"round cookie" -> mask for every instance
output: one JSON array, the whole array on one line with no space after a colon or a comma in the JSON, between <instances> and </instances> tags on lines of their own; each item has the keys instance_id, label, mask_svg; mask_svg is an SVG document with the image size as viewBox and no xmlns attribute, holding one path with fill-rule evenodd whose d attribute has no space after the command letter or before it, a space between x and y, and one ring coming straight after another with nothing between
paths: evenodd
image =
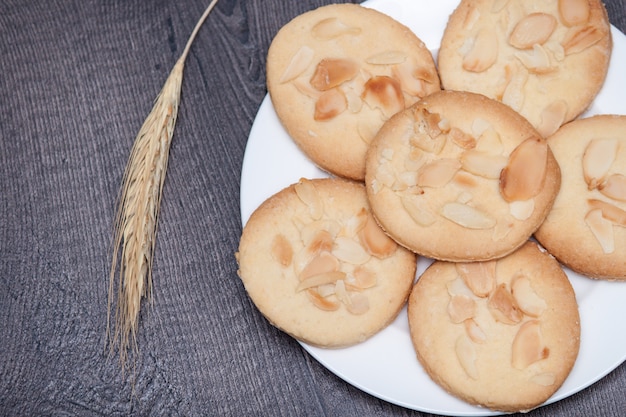
<instances>
[{"instance_id":1,"label":"round cookie","mask_svg":"<svg viewBox=\"0 0 626 417\"><path fill-rule=\"evenodd\" d=\"M312 345L329 348L345 347L361 342L383 329L394 319L405 304L415 277L416 255L398 245L379 228L369 212L363 184L343 179L327 178L312 180L303 179L267 199L251 216L243 230L237 255L239 266L238 273L250 297L262 314L275 326L299 340Z\"/></svg>"},{"instance_id":2,"label":"round cookie","mask_svg":"<svg viewBox=\"0 0 626 417\"><path fill-rule=\"evenodd\" d=\"M524 243L539 226L547 214L559 189L560 179L559 168L545 141L525 119L504 104L481 95L465 92L441 91L431 95L396 115L383 126L372 143L366 158L366 187L372 211L384 230L398 242L419 254L440 260L457 261L473 261L494 259L508 254Z\"/></svg>"},{"instance_id":3,"label":"round cookie","mask_svg":"<svg viewBox=\"0 0 626 417\"><path fill-rule=\"evenodd\" d=\"M336 4L321 7L298 16L282 27L271 43L267 58L267 87L278 118L300 149L320 168L336 175L362 181L364 174L364 159L368 144L382 124L394 113L408 106L429 93L440 89L439 79L432 55L425 45L411 30L383 13L356 4Z\"/></svg>"},{"instance_id":4,"label":"round cookie","mask_svg":"<svg viewBox=\"0 0 626 417\"><path fill-rule=\"evenodd\" d=\"M562 170L562 185L551 212L534 235L540 243L565 265L582 274L595 278L614 280L626 280L626 116L600 115L573 121L565 125L549 138L548 142Z\"/></svg>"},{"instance_id":5,"label":"round cookie","mask_svg":"<svg viewBox=\"0 0 626 417\"><path fill-rule=\"evenodd\" d=\"M498 260L473 263L455 263L436 261L420 276L410 295L408 306L408 316L411 338L418 359L432 379L450 393L472 404L506 412L527 411L545 402L562 384L569 374L578 356L580 337L580 322L575 293L567 277L557 261L535 243L529 241L514 253Z\"/></svg>"},{"instance_id":6,"label":"round cookie","mask_svg":"<svg viewBox=\"0 0 626 417\"><path fill-rule=\"evenodd\" d=\"M559 126L581 114L591 103L603 84L607 73L612 47L610 24L603 3L599 0L537 0L515 1L487 0L462 0L450 17L442 39L438 57L438 66L443 88L476 92L504 102L527 118L544 137L554 133Z\"/></svg>"}]
</instances>

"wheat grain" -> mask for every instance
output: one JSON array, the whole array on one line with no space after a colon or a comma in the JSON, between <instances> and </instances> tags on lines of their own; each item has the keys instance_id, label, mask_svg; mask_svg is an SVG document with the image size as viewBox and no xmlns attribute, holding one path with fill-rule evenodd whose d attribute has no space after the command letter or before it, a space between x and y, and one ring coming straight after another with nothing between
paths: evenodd
<instances>
[{"instance_id":1,"label":"wheat grain","mask_svg":"<svg viewBox=\"0 0 626 417\"><path fill-rule=\"evenodd\" d=\"M113 249L109 281L109 291L107 309L107 340L112 354L117 346L123 369L127 363L129 350L137 354L138 349L136 337L142 298L150 296L152 291L152 266L161 198L167 169L169 152L178 113L184 65L192 43L203 23L218 1L213 0L206 9L194 28L183 52L174 66L156 99L152 109L137 134L124 172L114 225ZM112 308L116 303L114 320L112 316Z\"/></svg>"}]
</instances>

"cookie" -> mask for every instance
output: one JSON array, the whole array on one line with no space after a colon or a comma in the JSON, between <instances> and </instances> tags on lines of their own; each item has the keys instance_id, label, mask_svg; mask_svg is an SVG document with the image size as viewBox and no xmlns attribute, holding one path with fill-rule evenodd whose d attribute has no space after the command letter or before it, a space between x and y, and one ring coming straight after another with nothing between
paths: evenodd
<instances>
[{"instance_id":1,"label":"cookie","mask_svg":"<svg viewBox=\"0 0 626 417\"><path fill-rule=\"evenodd\" d=\"M273 105L280 121L299 148L320 168L333 174L361 181L364 175L364 158L368 144L385 120L398 111L410 105L429 93L440 89L439 79L432 55L425 45L410 29L383 13L356 4L335 4L321 7L298 16L281 28L270 45L267 58L267 87Z\"/></svg>"},{"instance_id":2,"label":"cookie","mask_svg":"<svg viewBox=\"0 0 626 417\"><path fill-rule=\"evenodd\" d=\"M582 274L595 278L615 280L626 280L626 116L600 115L573 121L565 125L549 138L548 142L562 170L562 185L551 212L535 234L538 241L565 265Z\"/></svg>"},{"instance_id":3,"label":"cookie","mask_svg":"<svg viewBox=\"0 0 626 417\"><path fill-rule=\"evenodd\" d=\"M366 158L366 187L372 211L384 230L398 242L419 254L435 259L453 261L473 261L494 259L508 254L524 243L539 226L546 216L559 189L560 179L559 168L545 141L525 119L506 105L481 95L467 92L439 91L394 116L382 127L372 143Z\"/></svg>"},{"instance_id":4,"label":"cookie","mask_svg":"<svg viewBox=\"0 0 626 417\"><path fill-rule=\"evenodd\" d=\"M437 61L443 88L476 92L504 102L529 120L544 137L554 133L559 126L581 114L591 103L603 84L607 73L612 47L610 24L603 3L599 0L550 1L542 0L512 1L492 0L462 0L450 17L442 39Z\"/></svg>"},{"instance_id":5,"label":"cookie","mask_svg":"<svg viewBox=\"0 0 626 417\"><path fill-rule=\"evenodd\" d=\"M529 241L515 252L499 260L473 263L455 263L436 261L420 276L410 295L407 311L412 342L418 359L430 377L451 394L472 404L506 412L528 411L545 402L562 384L569 374L578 356L580 337L579 313L574 291L567 277L556 260L535 243Z\"/></svg>"},{"instance_id":6,"label":"cookie","mask_svg":"<svg viewBox=\"0 0 626 417\"><path fill-rule=\"evenodd\" d=\"M348 180L327 178L314 180L303 179L267 199L251 216L243 230L238 251L239 275L250 297L261 313L275 326L299 340L312 345L329 348L345 347L361 342L383 329L394 319L405 304L415 277L416 259L414 254L398 245L382 232L370 214L363 184Z\"/></svg>"}]
</instances>

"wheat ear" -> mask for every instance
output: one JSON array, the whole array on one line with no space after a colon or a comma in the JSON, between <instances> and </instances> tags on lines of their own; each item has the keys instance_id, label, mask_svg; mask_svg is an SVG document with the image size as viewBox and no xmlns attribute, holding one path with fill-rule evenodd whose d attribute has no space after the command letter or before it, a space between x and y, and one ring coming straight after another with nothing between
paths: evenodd
<instances>
[{"instance_id":1,"label":"wheat ear","mask_svg":"<svg viewBox=\"0 0 626 417\"><path fill-rule=\"evenodd\" d=\"M114 225L113 249L109 283L107 317L107 338L111 352L118 346L122 368L126 364L130 347L137 353L137 343L136 338L142 297L150 297L152 290L152 268L160 203L167 169L169 150L176 122L179 106L184 64L192 43L204 21L218 1L213 0L209 5L197 23L180 57L173 68L156 99L152 109L137 134L124 172ZM114 324L115 331L112 331L112 310L116 302Z\"/></svg>"}]
</instances>

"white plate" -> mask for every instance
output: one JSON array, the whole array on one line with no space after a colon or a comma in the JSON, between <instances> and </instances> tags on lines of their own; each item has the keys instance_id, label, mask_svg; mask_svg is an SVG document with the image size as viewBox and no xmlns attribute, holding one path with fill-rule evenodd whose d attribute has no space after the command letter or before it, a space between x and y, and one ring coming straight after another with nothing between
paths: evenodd
<instances>
[{"instance_id":1,"label":"white plate","mask_svg":"<svg viewBox=\"0 0 626 417\"><path fill-rule=\"evenodd\" d=\"M364 343L346 349L330 350L317 348L302 344L305 349L325 367L349 383L370 394L387 401L408 408L431 413L460 416L479 416L500 414L472 406L448 394L430 379L417 361L409 336L407 316L405 309L391 325ZM576 292L581 316L581 345L578 359L569 377L547 403L557 401L573 394L599 380L626 360L626 334L617 318L626 316L626 283L594 281L566 270ZM242 223L246 222L255 208L271 195L302 178L318 178L329 176L314 166L296 146L282 127L274 111L270 99L266 96L260 107L250 133L243 162L240 193ZM457 0L429 1L425 8L426 0L371 0L363 4L388 14L412 29L435 55L449 15L457 5ZM614 43L612 59L605 84L592 106L584 116L603 113L626 114L626 103L621 96L626 88L626 36L613 27L612 32ZM431 261L423 259L418 262L419 275Z\"/></svg>"}]
</instances>

